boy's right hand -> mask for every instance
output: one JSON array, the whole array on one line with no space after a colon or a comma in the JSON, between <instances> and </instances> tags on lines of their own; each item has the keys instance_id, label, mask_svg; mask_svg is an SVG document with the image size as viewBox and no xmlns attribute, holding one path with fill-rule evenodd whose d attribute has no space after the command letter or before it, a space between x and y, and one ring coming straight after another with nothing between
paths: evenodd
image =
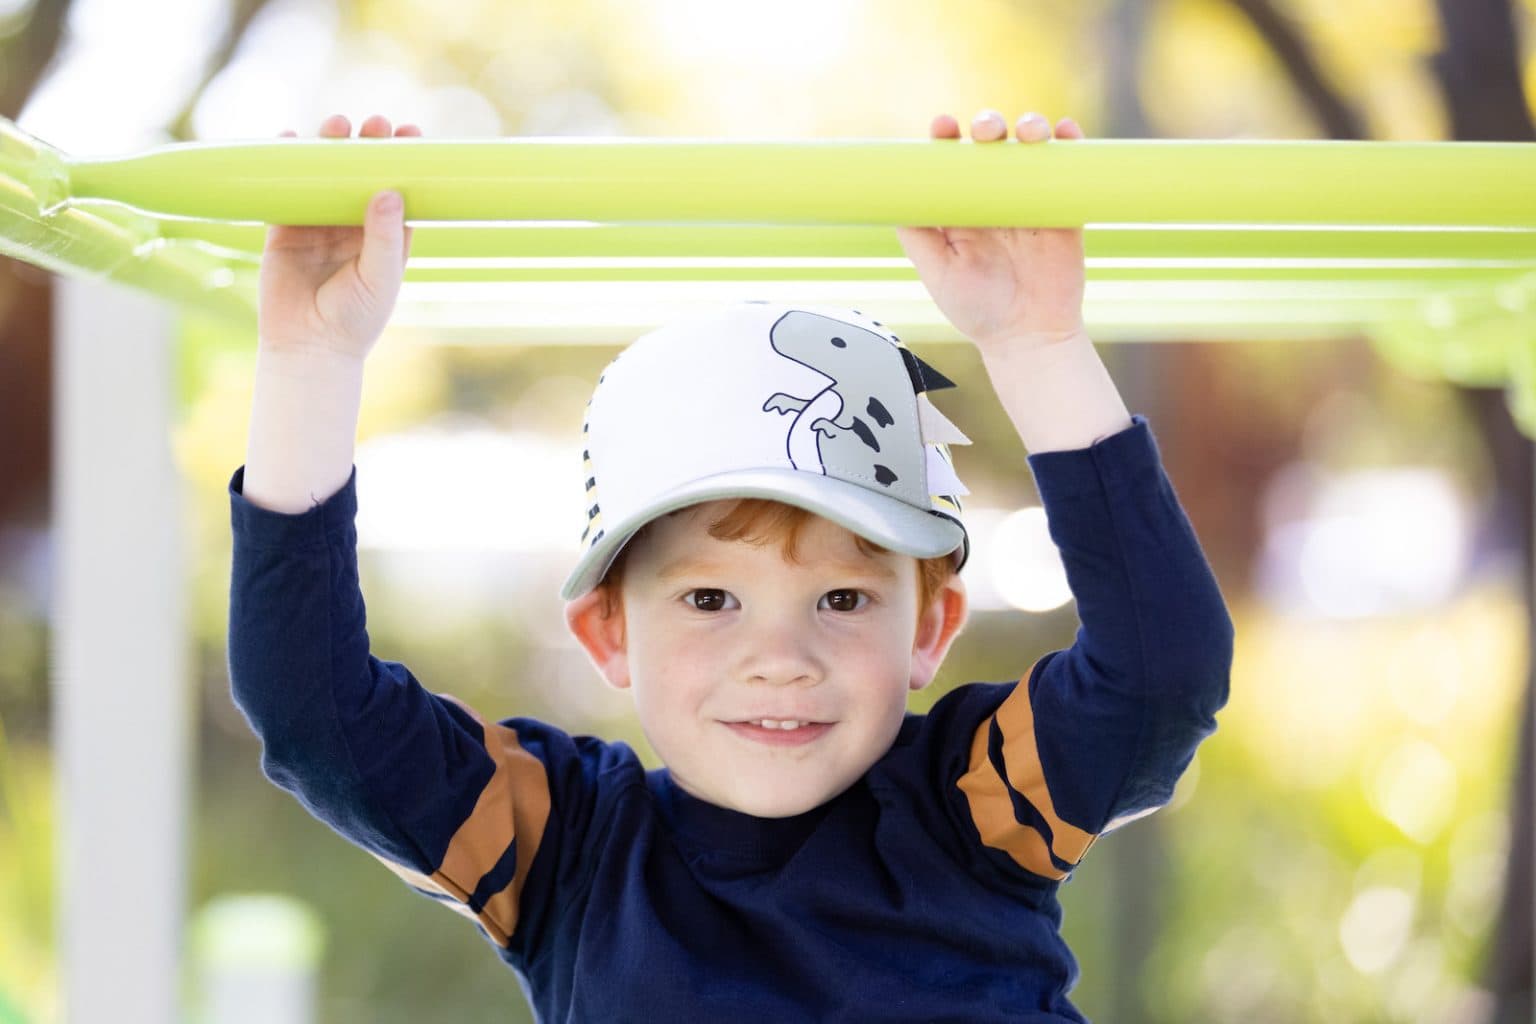
<instances>
[{"instance_id":1,"label":"boy's right hand","mask_svg":"<svg viewBox=\"0 0 1536 1024\"><path fill-rule=\"evenodd\" d=\"M990 349L1065 340L1083 332L1082 310L1085 282L1083 232L1081 228L992 227L897 227L898 240L930 295L948 321L986 353ZM981 144L1008 143L1008 122L998 110L986 109L971 124L972 141ZM1019 143L1035 146L1051 144L1051 119L1031 112L1015 123ZM933 139L960 139L959 123L948 114L935 116L929 128ZM1070 117L1059 120L1055 137L1064 141L1084 139L1084 132Z\"/></svg>"},{"instance_id":2,"label":"boy's right hand","mask_svg":"<svg viewBox=\"0 0 1536 1024\"><path fill-rule=\"evenodd\" d=\"M372 196L363 226L269 226L259 274L258 339L262 349L341 355L362 361L380 336L392 312L403 277L413 229L404 226L403 201L392 210L380 209L380 201L393 193L382 192ZM321 138L348 138L352 127L346 117L335 113L320 124ZM372 115L360 126L359 137L391 138L391 123L380 115ZM419 127L405 123L393 132L395 137L421 136ZM296 136L295 131L285 130L280 136Z\"/></svg>"}]
</instances>

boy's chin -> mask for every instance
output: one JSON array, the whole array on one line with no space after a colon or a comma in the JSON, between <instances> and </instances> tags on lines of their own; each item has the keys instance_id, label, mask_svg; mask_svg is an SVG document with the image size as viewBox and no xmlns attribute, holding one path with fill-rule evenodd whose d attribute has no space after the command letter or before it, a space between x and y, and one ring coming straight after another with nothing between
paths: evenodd
<instances>
[{"instance_id":1,"label":"boy's chin","mask_svg":"<svg viewBox=\"0 0 1536 1024\"><path fill-rule=\"evenodd\" d=\"M835 798L839 792L818 790L795 792L762 792L734 794L733 809L759 818L786 818L808 812ZM765 789L773 787L771 782Z\"/></svg>"}]
</instances>

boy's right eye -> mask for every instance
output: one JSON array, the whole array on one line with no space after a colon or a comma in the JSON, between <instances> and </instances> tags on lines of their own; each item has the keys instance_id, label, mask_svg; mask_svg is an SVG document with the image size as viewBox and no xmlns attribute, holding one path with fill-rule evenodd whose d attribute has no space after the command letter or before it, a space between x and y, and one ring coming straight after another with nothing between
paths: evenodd
<instances>
[{"instance_id":1,"label":"boy's right eye","mask_svg":"<svg viewBox=\"0 0 1536 1024\"><path fill-rule=\"evenodd\" d=\"M725 610L725 601L735 599L726 591L714 588L702 588L691 591L684 595L684 601L700 611L716 611Z\"/></svg>"}]
</instances>

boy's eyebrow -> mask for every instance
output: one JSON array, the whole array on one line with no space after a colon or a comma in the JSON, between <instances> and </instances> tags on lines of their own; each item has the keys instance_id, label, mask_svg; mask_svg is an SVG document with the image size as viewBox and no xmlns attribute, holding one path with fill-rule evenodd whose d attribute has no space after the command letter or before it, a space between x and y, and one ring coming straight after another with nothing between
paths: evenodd
<instances>
[{"instance_id":1,"label":"boy's eyebrow","mask_svg":"<svg viewBox=\"0 0 1536 1024\"><path fill-rule=\"evenodd\" d=\"M898 574L883 562L872 560L861 562L840 560L818 562L818 566L829 567L849 575L895 581ZM706 560L683 558L672 562L661 568L656 575L659 580L668 581L691 574L702 574L720 570L719 563Z\"/></svg>"}]
</instances>

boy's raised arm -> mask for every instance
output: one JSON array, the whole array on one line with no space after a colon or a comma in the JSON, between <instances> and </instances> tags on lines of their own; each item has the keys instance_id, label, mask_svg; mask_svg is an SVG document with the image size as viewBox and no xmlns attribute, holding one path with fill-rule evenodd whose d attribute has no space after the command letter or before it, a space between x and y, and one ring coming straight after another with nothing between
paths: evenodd
<instances>
[{"instance_id":1,"label":"boy's raised arm","mask_svg":"<svg viewBox=\"0 0 1536 1024\"><path fill-rule=\"evenodd\" d=\"M899 237L940 309L979 349L994 389L1023 442L1076 603L1081 627L1071 648L1044 655L970 737L968 768L957 782L980 840L998 861L1048 879L1064 879L1098 835L1164 804L1227 697L1233 629L1218 586L1163 468L1147 422L1131 416L1084 329L1081 314L1084 279L1082 229L1012 228L901 228ZM995 111L983 111L972 126L976 141L1007 141L1007 125ZM1029 114L1018 122L1019 142L1041 145L1051 138L1050 122ZM942 116L932 123L935 138L958 138L958 125ZM1058 136L1066 143L1084 136L1073 122L1063 119Z\"/></svg>"},{"instance_id":2,"label":"boy's raised arm","mask_svg":"<svg viewBox=\"0 0 1536 1024\"><path fill-rule=\"evenodd\" d=\"M954 326L977 345L1000 400L1030 453L1084 448L1131 425L1129 413L1085 331L1081 313L1084 285L1082 229L898 227L898 238L935 303ZM1008 128L1000 113L986 109L972 123L973 140L980 144L1008 144ZM1049 120L1027 113L1017 124L1019 143L1045 145L1052 138ZM932 138L961 144L958 123L942 114L931 123ZM1064 143L1084 138L1081 129L1068 117L1059 124L1058 138Z\"/></svg>"},{"instance_id":3,"label":"boy's raised arm","mask_svg":"<svg viewBox=\"0 0 1536 1024\"><path fill-rule=\"evenodd\" d=\"M271 781L292 792L311 813L372 854L413 887L476 921L498 946L526 955L559 902L571 896L548 881L525 889L538 851L577 852L592 811L590 782L607 750L530 719L489 722L453 698L429 692L404 665L372 655L356 558L354 447L366 357L384 330L402 280L410 240L400 196L381 192L371 200L364 226L270 227L262 262L257 360L247 462L230 481L233 550L228 637L232 697L262 742L262 766ZM338 114L322 124L321 136L346 138L351 128ZM390 137L389 121L375 115L361 125L364 136ZM401 126L395 135L420 135L413 126Z\"/></svg>"},{"instance_id":4,"label":"boy's raised arm","mask_svg":"<svg viewBox=\"0 0 1536 1024\"><path fill-rule=\"evenodd\" d=\"M1132 426L1131 414L1085 330L1078 328L1062 336L1046 333L1022 333L982 348L983 362L999 400L1029 454L1081 449Z\"/></svg>"},{"instance_id":5,"label":"boy's raised arm","mask_svg":"<svg viewBox=\"0 0 1536 1024\"><path fill-rule=\"evenodd\" d=\"M363 384L364 359L335 352L283 349L260 345L257 354L243 490L244 498L261 508L287 514L303 513L337 493L350 477L355 455L355 441Z\"/></svg>"}]
</instances>

